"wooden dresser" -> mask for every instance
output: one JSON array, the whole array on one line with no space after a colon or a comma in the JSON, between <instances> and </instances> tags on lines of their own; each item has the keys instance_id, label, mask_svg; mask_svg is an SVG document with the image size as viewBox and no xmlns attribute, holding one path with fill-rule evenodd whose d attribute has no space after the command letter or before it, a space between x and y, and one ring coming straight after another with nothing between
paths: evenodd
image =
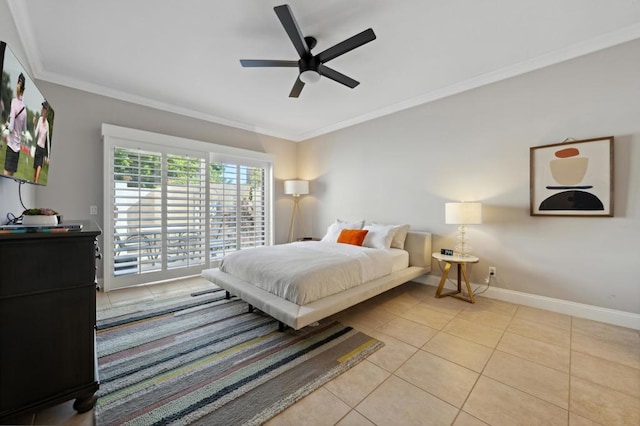
<instances>
[{"instance_id":1,"label":"wooden dresser","mask_svg":"<svg viewBox=\"0 0 640 426\"><path fill-rule=\"evenodd\" d=\"M48 233L38 232L0 234L0 422L6 421L17 415L34 412L75 398L74 408L79 412L89 411L95 404L94 392L99 388L95 347L96 304L96 257L99 253L96 240L101 231L93 222L75 222L84 225L81 231Z\"/></svg>"}]
</instances>

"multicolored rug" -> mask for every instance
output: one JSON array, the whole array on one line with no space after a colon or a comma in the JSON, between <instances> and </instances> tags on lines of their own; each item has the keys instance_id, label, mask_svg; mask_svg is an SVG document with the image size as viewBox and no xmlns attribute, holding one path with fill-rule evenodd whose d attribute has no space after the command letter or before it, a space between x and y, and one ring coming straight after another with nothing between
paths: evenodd
<instances>
[{"instance_id":1,"label":"multicolored rug","mask_svg":"<svg viewBox=\"0 0 640 426\"><path fill-rule=\"evenodd\" d=\"M381 347L384 343L332 320L324 320L317 325L296 331L289 329L279 333L277 321L259 311L249 313L247 304L237 299L226 300L221 293L207 293L173 300L99 311L97 340L100 386L95 413L97 425L135 424L195 424L220 425L261 424L325 383L353 366Z\"/></svg>"}]
</instances>

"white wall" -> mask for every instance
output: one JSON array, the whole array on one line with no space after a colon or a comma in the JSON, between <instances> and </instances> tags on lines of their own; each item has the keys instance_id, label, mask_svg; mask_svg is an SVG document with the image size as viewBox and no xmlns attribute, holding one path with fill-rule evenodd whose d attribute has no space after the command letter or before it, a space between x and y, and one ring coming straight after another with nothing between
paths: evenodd
<instances>
[{"instance_id":1,"label":"white wall","mask_svg":"<svg viewBox=\"0 0 640 426\"><path fill-rule=\"evenodd\" d=\"M444 203L448 201L481 201L483 205L483 224L470 227L471 246L482 262L472 267L471 281L482 284L490 266L496 266L498 273L495 285L502 288L640 314L640 135L640 40L404 111L301 143L298 152L300 178L311 179L310 195L300 202L308 224L319 237L336 217L394 223L410 223L413 229L428 230L434 234L433 250L453 247L457 227L444 224ZM569 137L579 140L611 135L615 136L615 218L533 217L529 216L529 148L562 141ZM438 263L433 263L434 274L439 275Z\"/></svg>"}]
</instances>

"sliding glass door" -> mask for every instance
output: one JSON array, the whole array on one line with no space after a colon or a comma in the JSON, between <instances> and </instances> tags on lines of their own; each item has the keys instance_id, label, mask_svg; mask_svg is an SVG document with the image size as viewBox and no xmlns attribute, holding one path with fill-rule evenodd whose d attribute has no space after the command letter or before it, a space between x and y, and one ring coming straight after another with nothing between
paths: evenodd
<instances>
[{"instance_id":1,"label":"sliding glass door","mask_svg":"<svg viewBox=\"0 0 640 426\"><path fill-rule=\"evenodd\" d=\"M271 162L247 157L233 156L215 151L216 145L203 144L215 150L206 152L131 140L105 137L105 174L106 186L105 209L104 244L104 290L198 274L206 267L216 267L225 254L245 248L271 244Z\"/></svg>"}]
</instances>

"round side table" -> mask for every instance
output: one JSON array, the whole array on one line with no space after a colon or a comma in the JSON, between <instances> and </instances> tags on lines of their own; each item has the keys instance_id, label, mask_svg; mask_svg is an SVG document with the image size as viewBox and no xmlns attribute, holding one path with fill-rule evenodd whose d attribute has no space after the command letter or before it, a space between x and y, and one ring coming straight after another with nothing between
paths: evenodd
<instances>
[{"instance_id":1,"label":"round side table","mask_svg":"<svg viewBox=\"0 0 640 426\"><path fill-rule=\"evenodd\" d=\"M475 303L474 295L472 290L470 284L466 270L466 265L470 263L478 263L480 258L470 255L464 257L457 255L444 255L436 252L431 255L436 260L445 262L445 267L438 287L436 293L436 298L451 296L471 303ZM443 288L452 265L453 264L457 264L457 291L452 291L448 293L442 294ZM467 298L462 295L461 278L464 277L464 279L469 297Z\"/></svg>"}]
</instances>

